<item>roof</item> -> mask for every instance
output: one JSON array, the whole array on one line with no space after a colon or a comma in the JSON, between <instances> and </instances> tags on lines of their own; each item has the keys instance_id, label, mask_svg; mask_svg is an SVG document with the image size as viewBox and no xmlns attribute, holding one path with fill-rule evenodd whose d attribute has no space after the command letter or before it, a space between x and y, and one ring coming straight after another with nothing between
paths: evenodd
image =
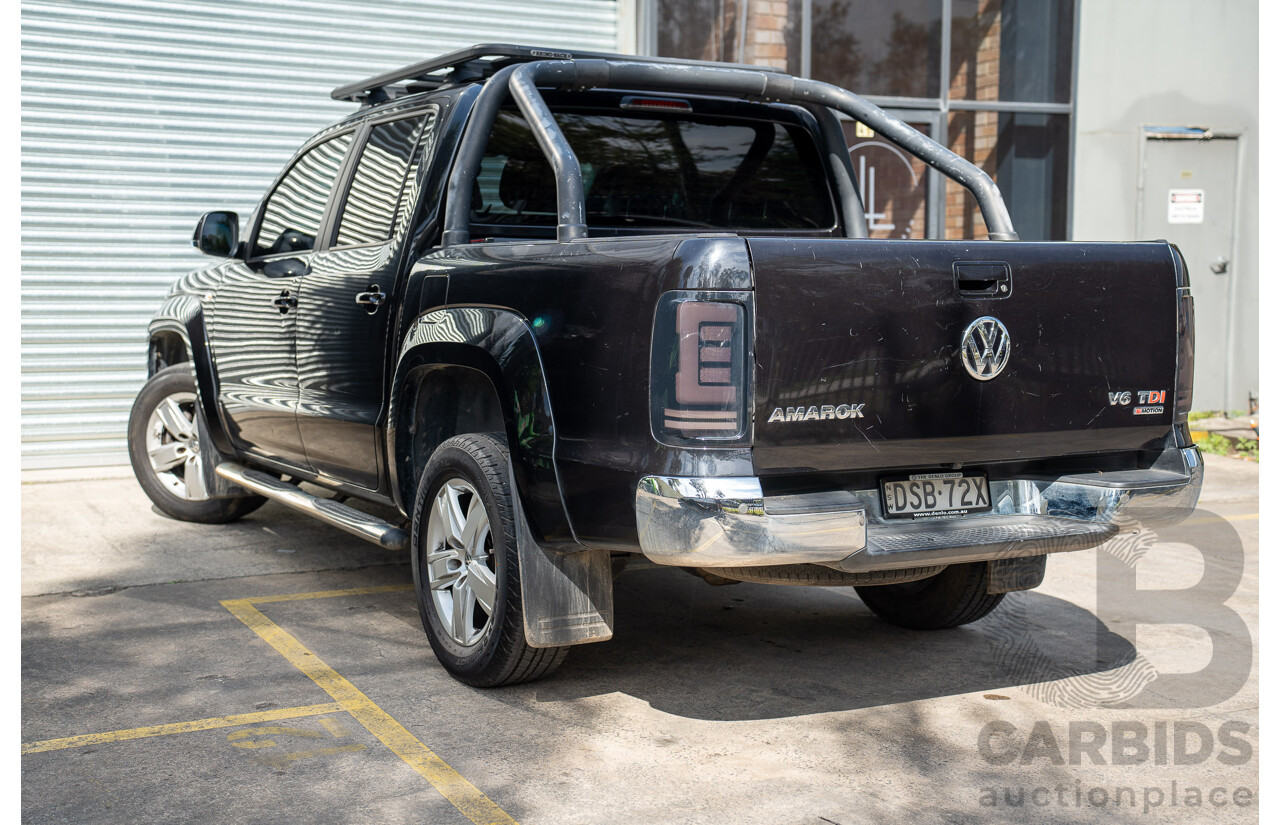
<instances>
[{"instance_id":1,"label":"roof","mask_svg":"<svg viewBox=\"0 0 1280 825\"><path fill-rule=\"evenodd\" d=\"M503 67L517 63L551 60L603 59L613 61L641 62L701 66L732 66L760 71L779 72L772 67L731 64L596 52L572 51L508 44L479 44L336 88L330 95L334 100L346 100L371 105L395 98L403 94L430 90L443 86L484 80Z\"/></svg>"}]
</instances>

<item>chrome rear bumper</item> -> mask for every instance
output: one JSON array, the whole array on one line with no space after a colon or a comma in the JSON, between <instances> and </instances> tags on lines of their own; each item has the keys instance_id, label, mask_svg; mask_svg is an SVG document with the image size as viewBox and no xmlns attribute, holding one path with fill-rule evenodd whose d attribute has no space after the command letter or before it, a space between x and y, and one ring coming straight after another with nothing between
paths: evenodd
<instances>
[{"instance_id":1,"label":"chrome rear bumper","mask_svg":"<svg viewBox=\"0 0 1280 825\"><path fill-rule=\"evenodd\" d=\"M914 521L883 518L879 490L840 490L785 496L764 496L758 477L706 478L646 476L637 486L636 507L640 545L645 556L659 564L708 568L816 563L851 572L860 572L1038 555L1093 547L1108 540L1126 523L1165 524L1180 522L1196 507L1203 476L1203 465L1196 447L1168 449L1154 469L990 481L992 512L958 518Z\"/></svg>"}]
</instances>

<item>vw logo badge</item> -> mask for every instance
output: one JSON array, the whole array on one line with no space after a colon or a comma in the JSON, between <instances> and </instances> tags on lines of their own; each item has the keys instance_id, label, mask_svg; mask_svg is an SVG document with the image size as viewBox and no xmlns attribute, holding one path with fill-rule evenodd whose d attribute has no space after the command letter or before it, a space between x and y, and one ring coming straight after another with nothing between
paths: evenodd
<instances>
[{"instance_id":1,"label":"vw logo badge","mask_svg":"<svg viewBox=\"0 0 1280 825\"><path fill-rule=\"evenodd\" d=\"M1008 361L1010 352L1010 338L1006 327L996 318L989 316L983 316L970 323L963 334L961 352L961 360L967 372L974 378L981 381L991 380L1001 373Z\"/></svg>"}]
</instances>

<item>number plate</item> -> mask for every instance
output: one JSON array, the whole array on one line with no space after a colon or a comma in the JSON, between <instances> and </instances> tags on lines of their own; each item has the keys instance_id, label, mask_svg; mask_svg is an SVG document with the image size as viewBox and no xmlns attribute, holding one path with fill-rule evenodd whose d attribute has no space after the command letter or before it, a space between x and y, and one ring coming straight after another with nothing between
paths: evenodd
<instances>
[{"instance_id":1,"label":"number plate","mask_svg":"<svg viewBox=\"0 0 1280 825\"><path fill-rule=\"evenodd\" d=\"M912 474L904 479L883 480L881 484L884 516L890 518L932 518L962 516L972 512L989 511L991 507L988 484L985 474L954 472Z\"/></svg>"}]
</instances>

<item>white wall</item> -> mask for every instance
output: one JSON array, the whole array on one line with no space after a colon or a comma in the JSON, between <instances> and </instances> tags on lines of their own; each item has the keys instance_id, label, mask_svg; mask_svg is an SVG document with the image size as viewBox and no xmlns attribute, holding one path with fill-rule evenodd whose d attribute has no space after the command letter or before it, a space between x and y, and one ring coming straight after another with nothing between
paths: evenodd
<instances>
[{"instance_id":1,"label":"white wall","mask_svg":"<svg viewBox=\"0 0 1280 825\"><path fill-rule=\"evenodd\" d=\"M1239 134L1242 159L1236 219L1237 249L1233 265L1237 279L1233 380L1229 393L1231 406L1244 409L1248 392L1258 391L1258 174L1259 138L1258 5L1256 0L1081 0L1074 141L1073 240L1136 240L1140 129L1144 125L1209 127L1219 134Z\"/></svg>"}]
</instances>

